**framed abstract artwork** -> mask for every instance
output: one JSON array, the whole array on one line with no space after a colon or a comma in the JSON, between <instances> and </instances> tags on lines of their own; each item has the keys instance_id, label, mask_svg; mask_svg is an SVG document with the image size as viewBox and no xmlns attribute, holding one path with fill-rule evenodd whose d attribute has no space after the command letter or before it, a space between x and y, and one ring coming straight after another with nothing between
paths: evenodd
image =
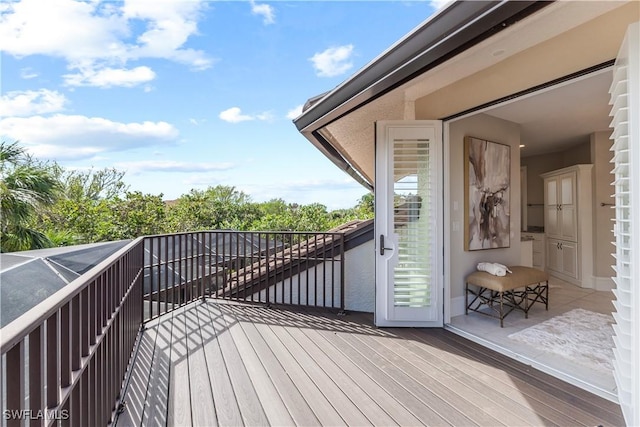
<instances>
[{"instance_id":1,"label":"framed abstract artwork","mask_svg":"<svg viewBox=\"0 0 640 427\"><path fill-rule=\"evenodd\" d=\"M465 250L469 251L510 247L510 215L511 165L510 146L473 137L467 136L464 142L464 154L465 158L464 171L465 201Z\"/></svg>"}]
</instances>

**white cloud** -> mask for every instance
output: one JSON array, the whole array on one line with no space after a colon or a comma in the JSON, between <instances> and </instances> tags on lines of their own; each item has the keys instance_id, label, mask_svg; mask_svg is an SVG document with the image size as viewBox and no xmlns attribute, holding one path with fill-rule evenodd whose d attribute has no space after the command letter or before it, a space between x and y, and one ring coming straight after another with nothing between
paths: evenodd
<instances>
[{"instance_id":1,"label":"white cloud","mask_svg":"<svg viewBox=\"0 0 640 427\"><path fill-rule=\"evenodd\" d=\"M303 105L301 104L288 111L287 115L286 116L287 118L292 120L296 118L302 114L303 109Z\"/></svg>"},{"instance_id":2,"label":"white cloud","mask_svg":"<svg viewBox=\"0 0 640 427\"><path fill-rule=\"evenodd\" d=\"M321 77L332 77L340 75L344 73L353 67L353 64L350 60L353 53L353 44L329 48L322 52L314 54L310 59L316 71L316 74Z\"/></svg>"},{"instance_id":3,"label":"white cloud","mask_svg":"<svg viewBox=\"0 0 640 427\"><path fill-rule=\"evenodd\" d=\"M66 59L69 70L81 70L124 69L128 61L149 58L161 58L186 64L197 71L212 66L212 61L204 52L184 47L189 38L197 33L197 25L201 9L207 5L198 1L163 1L160 6L157 2L145 0L128 0L122 3L112 2L61 0L23 0L18 2L6 3L0 12L0 49L7 54L19 57L41 54Z\"/></svg>"},{"instance_id":4,"label":"white cloud","mask_svg":"<svg viewBox=\"0 0 640 427\"><path fill-rule=\"evenodd\" d=\"M253 0L251 0L251 9L253 14L257 15L261 15L263 18L263 23L266 25L273 24L275 21L275 12L274 8L270 5L266 4L258 4Z\"/></svg>"},{"instance_id":5,"label":"white cloud","mask_svg":"<svg viewBox=\"0 0 640 427\"><path fill-rule=\"evenodd\" d=\"M97 117L88 117L80 115L69 115L57 114L49 117L35 116L22 118L12 117L0 120L0 135L13 140L20 140L30 152L39 158L56 160L89 158L101 153L120 151L125 151L133 149L173 143L177 140L179 133L175 127L165 122L141 122L123 123Z\"/></svg>"},{"instance_id":6,"label":"white cloud","mask_svg":"<svg viewBox=\"0 0 640 427\"><path fill-rule=\"evenodd\" d=\"M22 68L20 71L20 77L23 79L27 80L35 78L39 76L40 75L31 69L32 68L27 67L26 68Z\"/></svg>"},{"instance_id":7,"label":"white cloud","mask_svg":"<svg viewBox=\"0 0 640 427\"><path fill-rule=\"evenodd\" d=\"M167 160L144 160L146 161L126 162L116 163L114 166L119 169L123 169L133 174L137 174L143 172L176 172L180 173L203 172L221 171L228 170L236 166L232 163L194 162L183 162Z\"/></svg>"},{"instance_id":8,"label":"white cloud","mask_svg":"<svg viewBox=\"0 0 640 427\"><path fill-rule=\"evenodd\" d=\"M238 123L244 121L248 121L253 120L253 116L242 114L240 107L232 107L223 111L219 114L219 118L225 121L232 123Z\"/></svg>"},{"instance_id":9,"label":"white cloud","mask_svg":"<svg viewBox=\"0 0 640 427\"><path fill-rule=\"evenodd\" d=\"M80 72L75 74L68 74L63 76L66 85L71 86L90 86L106 88L116 86L129 87L133 87L153 80L156 76L155 72L148 67L144 66L139 66L132 69L116 68L105 68L97 70L90 68L80 69Z\"/></svg>"},{"instance_id":10,"label":"white cloud","mask_svg":"<svg viewBox=\"0 0 640 427\"><path fill-rule=\"evenodd\" d=\"M13 116L28 116L36 114L42 114L62 111L67 100L64 95L56 91L45 89L40 90L16 91L12 91L0 96L0 117Z\"/></svg>"},{"instance_id":11,"label":"white cloud","mask_svg":"<svg viewBox=\"0 0 640 427\"><path fill-rule=\"evenodd\" d=\"M253 115L243 114L241 109L238 107L232 107L228 109L223 111L219 114L219 118L224 121L231 123L239 123L245 121L259 120L262 121L271 121L275 118L271 112L265 112Z\"/></svg>"}]
</instances>

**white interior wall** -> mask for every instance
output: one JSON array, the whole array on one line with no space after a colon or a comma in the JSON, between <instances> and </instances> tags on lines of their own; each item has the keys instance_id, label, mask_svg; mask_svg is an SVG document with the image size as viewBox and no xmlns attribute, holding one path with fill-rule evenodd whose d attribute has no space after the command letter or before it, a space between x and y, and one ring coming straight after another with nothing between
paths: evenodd
<instances>
[{"instance_id":1,"label":"white interior wall","mask_svg":"<svg viewBox=\"0 0 640 427\"><path fill-rule=\"evenodd\" d=\"M451 267L449 275L451 304L450 315L455 316L464 313L464 289L465 277L476 269L478 262L497 262L508 265L516 265L520 263L520 158L519 154L520 134L519 125L483 114L473 116L449 122L449 141L448 145L450 206L450 228L449 232L450 242L449 254ZM471 136L511 146L511 167L510 222L511 236L509 248L472 251L464 251L464 178L464 136Z\"/></svg>"},{"instance_id":2,"label":"white interior wall","mask_svg":"<svg viewBox=\"0 0 640 427\"><path fill-rule=\"evenodd\" d=\"M615 191L612 185L613 179L611 172L613 166L610 162L613 156L610 150L612 145L611 137L611 130L597 132L591 135L591 158L594 165L593 174L594 183L593 188L594 212L593 218L594 234L594 274L596 278L596 288L600 289L604 288L613 289L614 284L611 278L614 274L612 266L616 263L613 254L615 250L613 228L613 221L615 217L615 209L611 206L602 206L601 203L613 204Z\"/></svg>"}]
</instances>

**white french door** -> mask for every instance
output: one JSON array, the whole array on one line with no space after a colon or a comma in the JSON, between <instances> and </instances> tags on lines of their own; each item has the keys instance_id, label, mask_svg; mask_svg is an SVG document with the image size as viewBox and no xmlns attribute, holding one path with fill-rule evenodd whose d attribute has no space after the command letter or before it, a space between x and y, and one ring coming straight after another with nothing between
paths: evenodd
<instances>
[{"instance_id":1,"label":"white french door","mask_svg":"<svg viewBox=\"0 0 640 427\"><path fill-rule=\"evenodd\" d=\"M376 305L375 322L377 326L406 326L439 327L443 325L443 255L442 238L443 234L442 207L442 121L385 121L376 123L375 219L376 239Z\"/></svg>"}]
</instances>

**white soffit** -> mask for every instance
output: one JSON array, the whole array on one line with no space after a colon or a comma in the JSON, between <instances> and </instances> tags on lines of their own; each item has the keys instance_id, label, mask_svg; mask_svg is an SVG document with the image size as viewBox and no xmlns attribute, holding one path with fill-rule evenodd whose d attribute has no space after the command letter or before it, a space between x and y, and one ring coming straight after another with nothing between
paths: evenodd
<instances>
[{"instance_id":1,"label":"white soffit","mask_svg":"<svg viewBox=\"0 0 640 427\"><path fill-rule=\"evenodd\" d=\"M545 41L553 38L601 15L626 4L628 1L559 1L542 9L538 12L491 37L409 82L399 89L404 91L405 100L414 101L433 92L491 66L507 58Z\"/></svg>"}]
</instances>

